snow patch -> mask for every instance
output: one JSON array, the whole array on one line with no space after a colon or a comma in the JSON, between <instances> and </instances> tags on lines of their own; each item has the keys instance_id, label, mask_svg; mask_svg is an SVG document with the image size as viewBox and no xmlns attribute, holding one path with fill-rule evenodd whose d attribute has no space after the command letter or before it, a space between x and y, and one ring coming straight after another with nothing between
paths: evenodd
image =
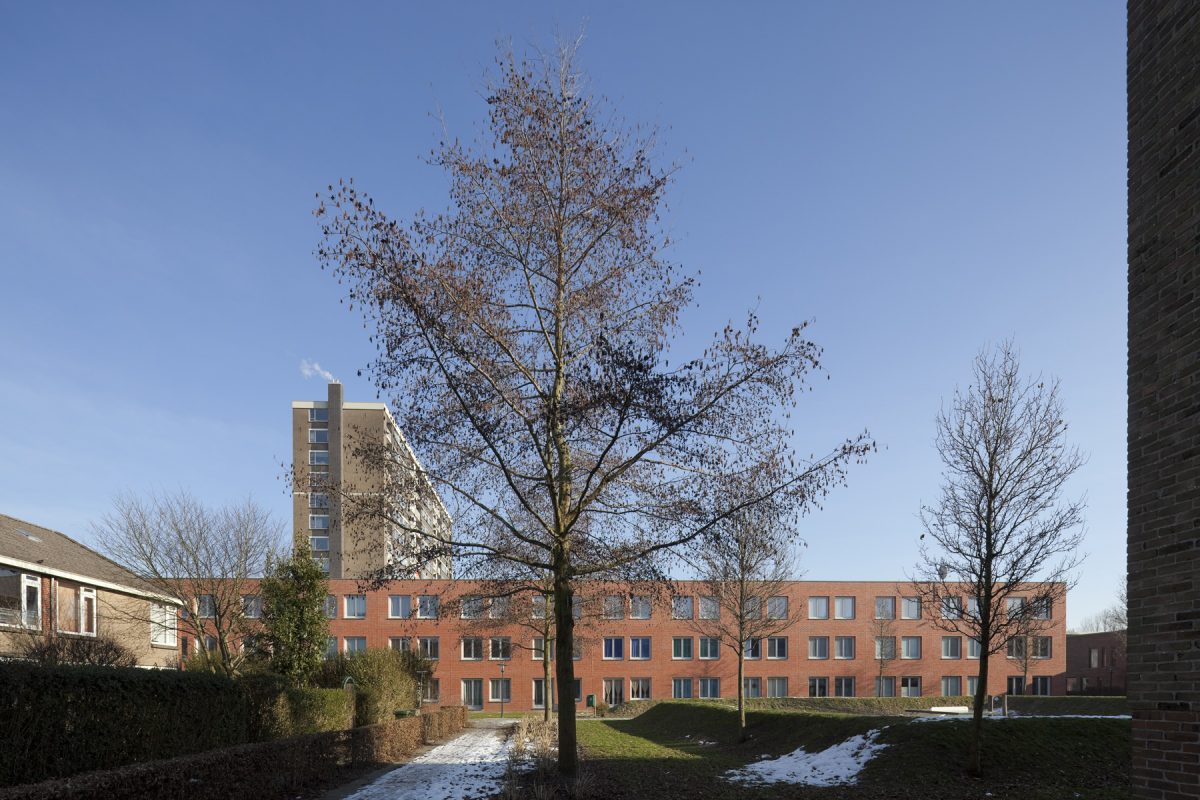
<instances>
[{"instance_id":1,"label":"snow patch","mask_svg":"<svg viewBox=\"0 0 1200 800\"><path fill-rule=\"evenodd\" d=\"M495 729L477 728L468 730L458 737L437 747L388 773L349 796L346 800L457 800L492 797L501 791L507 770L510 742Z\"/></svg>"},{"instance_id":2,"label":"snow patch","mask_svg":"<svg viewBox=\"0 0 1200 800\"><path fill-rule=\"evenodd\" d=\"M791 783L820 786L852 784L866 763L880 750L887 746L876 741L881 729L876 729L862 735L858 735L818 753L808 753L802 748L774 759L763 760L725 774L726 779L738 783Z\"/></svg>"}]
</instances>

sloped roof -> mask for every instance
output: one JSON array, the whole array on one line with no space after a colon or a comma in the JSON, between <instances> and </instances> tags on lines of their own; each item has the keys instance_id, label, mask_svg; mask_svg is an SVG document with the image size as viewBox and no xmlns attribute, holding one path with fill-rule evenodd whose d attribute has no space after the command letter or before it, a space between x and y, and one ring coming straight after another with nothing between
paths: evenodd
<instances>
[{"instance_id":1,"label":"sloped roof","mask_svg":"<svg viewBox=\"0 0 1200 800\"><path fill-rule=\"evenodd\" d=\"M62 533L0 513L0 564L19 564L32 571L42 571L87 582L91 582L141 595L161 596L159 592L132 572Z\"/></svg>"}]
</instances>

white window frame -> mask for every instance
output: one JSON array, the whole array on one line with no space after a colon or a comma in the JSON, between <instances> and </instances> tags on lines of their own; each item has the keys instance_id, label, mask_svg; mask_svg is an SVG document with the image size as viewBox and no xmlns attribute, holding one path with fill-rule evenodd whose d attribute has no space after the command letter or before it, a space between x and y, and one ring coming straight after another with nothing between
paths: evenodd
<instances>
[{"instance_id":1,"label":"white window frame","mask_svg":"<svg viewBox=\"0 0 1200 800\"><path fill-rule=\"evenodd\" d=\"M359 620L366 619L366 595L362 594L355 594L353 595L344 595L343 606L343 618L349 620ZM351 606L352 600L354 604L353 612Z\"/></svg>"},{"instance_id":2,"label":"white window frame","mask_svg":"<svg viewBox=\"0 0 1200 800\"><path fill-rule=\"evenodd\" d=\"M808 697L829 697L829 682L827 677L821 676L810 676L808 686Z\"/></svg>"},{"instance_id":3,"label":"white window frame","mask_svg":"<svg viewBox=\"0 0 1200 800\"><path fill-rule=\"evenodd\" d=\"M484 657L483 637L463 637L461 641L460 652L460 660L467 661L482 661Z\"/></svg>"},{"instance_id":4,"label":"white window frame","mask_svg":"<svg viewBox=\"0 0 1200 800\"><path fill-rule=\"evenodd\" d=\"M329 428L309 428L309 444L329 444Z\"/></svg>"},{"instance_id":5,"label":"white window frame","mask_svg":"<svg viewBox=\"0 0 1200 800\"><path fill-rule=\"evenodd\" d=\"M979 660L981 652L981 645L977 637L967 637L967 653L966 658Z\"/></svg>"},{"instance_id":6,"label":"white window frame","mask_svg":"<svg viewBox=\"0 0 1200 800\"><path fill-rule=\"evenodd\" d=\"M150 641L152 646L171 647L176 647L178 643L177 627L176 622L177 616L175 607L167 604L153 603L151 607L150 632Z\"/></svg>"},{"instance_id":7,"label":"white window frame","mask_svg":"<svg viewBox=\"0 0 1200 800\"><path fill-rule=\"evenodd\" d=\"M366 641L368 637L362 636L348 636L343 638L343 653L348 654L365 651L367 647ZM362 642L362 647L360 648L351 649L350 644L352 642Z\"/></svg>"},{"instance_id":8,"label":"white window frame","mask_svg":"<svg viewBox=\"0 0 1200 800\"><path fill-rule=\"evenodd\" d=\"M460 614L460 619L481 619L484 615L484 597L476 595L462 596Z\"/></svg>"},{"instance_id":9,"label":"white window frame","mask_svg":"<svg viewBox=\"0 0 1200 800\"><path fill-rule=\"evenodd\" d=\"M629 678L629 701L648 700L652 699L652 679L648 677Z\"/></svg>"},{"instance_id":10,"label":"white window frame","mask_svg":"<svg viewBox=\"0 0 1200 800\"><path fill-rule=\"evenodd\" d=\"M650 619L652 615L652 604L648 597L635 595L630 598L630 619L636 619L641 620L646 619Z\"/></svg>"},{"instance_id":11,"label":"white window frame","mask_svg":"<svg viewBox=\"0 0 1200 800\"><path fill-rule=\"evenodd\" d=\"M246 619L260 619L262 615L262 599L260 595L250 594L242 595L243 615Z\"/></svg>"},{"instance_id":12,"label":"white window frame","mask_svg":"<svg viewBox=\"0 0 1200 800\"><path fill-rule=\"evenodd\" d=\"M787 596L772 596L767 598L767 615L768 619L777 620L787 619L789 612L789 600Z\"/></svg>"},{"instance_id":13,"label":"white window frame","mask_svg":"<svg viewBox=\"0 0 1200 800\"><path fill-rule=\"evenodd\" d=\"M896 636L891 636L879 636L875 637L875 659L888 661L897 659L897 647ZM888 645L886 653L885 650L885 644Z\"/></svg>"},{"instance_id":14,"label":"white window frame","mask_svg":"<svg viewBox=\"0 0 1200 800\"><path fill-rule=\"evenodd\" d=\"M512 702L511 683L511 678L506 677L502 678L493 678L489 679L489 702L497 703L502 702L507 704ZM501 694L497 694L497 689L501 689Z\"/></svg>"},{"instance_id":15,"label":"white window frame","mask_svg":"<svg viewBox=\"0 0 1200 800\"><path fill-rule=\"evenodd\" d=\"M903 660L920 660L922 656L923 645L921 636L903 636L901 639L901 645L900 658ZM909 645L915 642L916 654L911 656Z\"/></svg>"},{"instance_id":16,"label":"white window frame","mask_svg":"<svg viewBox=\"0 0 1200 800\"><path fill-rule=\"evenodd\" d=\"M762 682L760 677L751 677L747 676L743 678L743 697L747 699L756 699L762 697Z\"/></svg>"},{"instance_id":17,"label":"white window frame","mask_svg":"<svg viewBox=\"0 0 1200 800\"><path fill-rule=\"evenodd\" d=\"M808 656L809 660L829 660L829 636L810 636L808 639Z\"/></svg>"},{"instance_id":18,"label":"white window frame","mask_svg":"<svg viewBox=\"0 0 1200 800\"><path fill-rule=\"evenodd\" d=\"M629 659L639 661L651 659L652 637L646 636L636 636L629 639Z\"/></svg>"},{"instance_id":19,"label":"white window frame","mask_svg":"<svg viewBox=\"0 0 1200 800\"><path fill-rule=\"evenodd\" d=\"M698 658L701 660L718 660L720 656L720 641L718 637L699 637L698 652ZM706 651L709 653L707 656Z\"/></svg>"},{"instance_id":20,"label":"white window frame","mask_svg":"<svg viewBox=\"0 0 1200 800\"><path fill-rule=\"evenodd\" d=\"M963 618L963 605L961 597L954 596L952 597L943 597L941 600L941 606L940 611L942 619L955 620Z\"/></svg>"},{"instance_id":21,"label":"white window frame","mask_svg":"<svg viewBox=\"0 0 1200 800\"><path fill-rule=\"evenodd\" d=\"M856 618L856 598L852 596L836 596L834 599L834 618L840 620L852 620ZM848 615L843 607L848 604Z\"/></svg>"},{"instance_id":22,"label":"white window frame","mask_svg":"<svg viewBox=\"0 0 1200 800\"><path fill-rule=\"evenodd\" d=\"M496 661L507 661L511 660L512 654L512 648L511 637L505 636L489 637L489 660Z\"/></svg>"},{"instance_id":23,"label":"white window frame","mask_svg":"<svg viewBox=\"0 0 1200 800\"><path fill-rule=\"evenodd\" d=\"M694 650L693 637L688 636L686 637L677 636L672 638L672 660L681 661L693 660ZM683 647L684 643L687 647ZM683 651L686 650L686 655Z\"/></svg>"},{"instance_id":24,"label":"white window frame","mask_svg":"<svg viewBox=\"0 0 1200 800\"><path fill-rule=\"evenodd\" d=\"M328 531L330 528L330 516L327 514L309 514L309 530L315 530Z\"/></svg>"},{"instance_id":25,"label":"white window frame","mask_svg":"<svg viewBox=\"0 0 1200 800\"><path fill-rule=\"evenodd\" d=\"M328 407L313 407L309 409L309 414L308 416L309 422L328 422Z\"/></svg>"},{"instance_id":26,"label":"white window frame","mask_svg":"<svg viewBox=\"0 0 1200 800\"><path fill-rule=\"evenodd\" d=\"M672 679L672 699L692 699L694 695L693 679L689 677L676 677ZM686 687L686 691L681 691L682 687Z\"/></svg>"},{"instance_id":27,"label":"white window frame","mask_svg":"<svg viewBox=\"0 0 1200 800\"><path fill-rule=\"evenodd\" d=\"M1052 657L1052 637L1048 636L1037 636L1031 637L1033 641L1031 657L1035 659L1048 659Z\"/></svg>"},{"instance_id":28,"label":"white window frame","mask_svg":"<svg viewBox=\"0 0 1200 800\"><path fill-rule=\"evenodd\" d=\"M875 681L875 697L896 697L897 687L895 676L884 676L882 677L876 676ZM883 693L884 687L888 687L888 693Z\"/></svg>"},{"instance_id":29,"label":"white window frame","mask_svg":"<svg viewBox=\"0 0 1200 800\"><path fill-rule=\"evenodd\" d=\"M309 466L329 466L329 450L309 450Z\"/></svg>"},{"instance_id":30,"label":"white window frame","mask_svg":"<svg viewBox=\"0 0 1200 800\"><path fill-rule=\"evenodd\" d=\"M699 599L699 619L704 620L718 620L720 617L720 606L717 597L713 596L701 596Z\"/></svg>"},{"instance_id":31,"label":"white window frame","mask_svg":"<svg viewBox=\"0 0 1200 800\"><path fill-rule=\"evenodd\" d=\"M901 697L921 697L923 690L922 681L920 676L901 676L899 689ZM912 695L913 688L904 686L906 682L915 682L915 689L916 693Z\"/></svg>"},{"instance_id":32,"label":"white window frame","mask_svg":"<svg viewBox=\"0 0 1200 800\"><path fill-rule=\"evenodd\" d=\"M330 506L328 495L327 493L315 492L309 494L309 509L328 509Z\"/></svg>"},{"instance_id":33,"label":"white window frame","mask_svg":"<svg viewBox=\"0 0 1200 800\"><path fill-rule=\"evenodd\" d=\"M417 619L438 619L439 604L437 595L419 595L417 606Z\"/></svg>"},{"instance_id":34,"label":"white window frame","mask_svg":"<svg viewBox=\"0 0 1200 800\"><path fill-rule=\"evenodd\" d=\"M720 688L720 677L702 677L698 679L698 692L697 696L701 699L720 699L721 695Z\"/></svg>"},{"instance_id":35,"label":"white window frame","mask_svg":"<svg viewBox=\"0 0 1200 800\"><path fill-rule=\"evenodd\" d=\"M324 603L324 614L327 619L337 619L337 612L338 606L337 597L331 594L327 594Z\"/></svg>"},{"instance_id":36,"label":"white window frame","mask_svg":"<svg viewBox=\"0 0 1200 800\"><path fill-rule=\"evenodd\" d=\"M409 619L412 615L412 603L410 595L389 595L388 606L388 619ZM397 605L399 605L399 613L397 613Z\"/></svg>"},{"instance_id":37,"label":"white window frame","mask_svg":"<svg viewBox=\"0 0 1200 800\"><path fill-rule=\"evenodd\" d=\"M743 656L745 660L760 660L762 657L762 637L749 637L743 644Z\"/></svg>"},{"instance_id":38,"label":"white window frame","mask_svg":"<svg viewBox=\"0 0 1200 800\"><path fill-rule=\"evenodd\" d=\"M621 595L608 595L603 599L602 615L604 619L611 620L621 620L625 618L625 598Z\"/></svg>"},{"instance_id":39,"label":"white window frame","mask_svg":"<svg viewBox=\"0 0 1200 800\"><path fill-rule=\"evenodd\" d=\"M962 644L960 636L941 636L941 658L945 660L958 660L962 658Z\"/></svg>"},{"instance_id":40,"label":"white window frame","mask_svg":"<svg viewBox=\"0 0 1200 800\"><path fill-rule=\"evenodd\" d=\"M766 696L769 698L785 698L789 696L789 682L787 677L773 676L769 676L766 680ZM782 686L782 691L779 690Z\"/></svg>"},{"instance_id":41,"label":"white window frame","mask_svg":"<svg viewBox=\"0 0 1200 800\"><path fill-rule=\"evenodd\" d=\"M767 638L767 660L786 660L788 657L788 637L784 636L775 636Z\"/></svg>"},{"instance_id":42,"label":"white window frame","mask_svg":"<svg viewBox=\"0 0 1200 800\"><path fill-rule=\"evenodd\" d=\"M834 640L834 651L833 655L835 660L854 660L856 657L856 637L852 636L837 636ZM848 642L849 644L849 655L843 655L842 652L844 648L843 645Z\"/></svg>"},{"instance_id":43,"label":"white window frame","mask_svg":"<svg viewBox=\"0 0 1200 800\"><path fill-rule=\"evenodd\" d=\"M604 637L603 641L602 660L624 660L624 637Z\"/></svg>"},{"instance_id":44,"label":"white window frame","mask_svg":"<svg viewBox=\"0 0 1200 800\"><path fill-rule=\"evenodd\" d=\"M857 683L854 676L834 676L834 697L857 697ZM850 692L845 691L847 686Z\"/></svg>"},{"instance_id":45,"label":"white window frame","mask_svg":"<svg viewBox=\"0 0 1200 800\"><path fill-rule=\"evenodd\" d=\"M432 661L436 661L440 660L440 640L438 636L423 636L418 638L418 646L417 650L420 655L427 660Z\"/></svg>"},{"instance_id":46,"label":"white window frame","mask_svg":"<svg viewBox=\"0 0 1200 800\"><path fill-rule=\"evenodd\" d=\"M813 596L808 598L808 619L829 619L830 610L829 596Z\"/></svg>"},{"instance_id":47,"label":"white window frame","mask_svg":"<svg viewBox=\"0 0 1200 800\"><path fill-rule=\"evenodd\" d=\"M875 601L875 619L886 620L894 620L896 617L896 598L893 594L889 596L876 596Z\"/></svg>"},{"instance_id":48,"label":"white window frame","mask_svg":"<svg viewBox=\"0 0 1200 800\"><path fill-rule=\"evenodd\" d=\"M694 598L691 596L673 596L671 602L671 613L672 619L685 620L689 620L694 618Z\"/></svg>"},{"instance_id":49,"label":"white window frame","mask_svg":"<svg viewBox=\"0 0 1200 800\"><path fill-rule=\"evenodd\" d=\"M962 681L961 676L942 676L941 681L941 695L946 697L961 696L962 690ZM953 692L947 690L951 687L947 683L953 681L957 681L957 691Z\"/></svg>"},{"instance_id":50,"label":"white window frame","mask_svg":"<svg viewBox=\"0 0 1200 800\"><path fill-rule=\"evenodd\" d=\"M920 597L901 597L901 619L910 620L921 619L921 602Z\"/></svg>"}]
</instances>

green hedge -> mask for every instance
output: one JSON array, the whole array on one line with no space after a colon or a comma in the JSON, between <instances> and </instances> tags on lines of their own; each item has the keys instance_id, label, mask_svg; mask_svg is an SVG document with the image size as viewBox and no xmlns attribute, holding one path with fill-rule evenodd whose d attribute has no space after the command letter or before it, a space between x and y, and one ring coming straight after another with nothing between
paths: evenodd
<instances>
[{"instance_id":1,"label":"green hedge","mask_svg":"<svg viewBox=\"0 0 1200 800\"><path fill-rule=\"evenodd\" d=\"M349 729L354 726L355 696L354 690L292 687L282 676L271 674L259 674L240 678L236 681L249 700L251 712L250 741L263 741L306 734Z\"/></svg>"},{"instance_id":2,"label":"green hedge","mask_svg":"<svg viewBox=\"0 0 1200 800\"><path fill-rule=\"evenodd\" d=\"M397 710L411 710L417 707L418 684L415 675L417 669L428 668L416 655L392 650L370 649L349 655L340 655L323 663L315 679L318 684L327 688L340 688L348 676L353 680L356 693L356 724L360 726L380 723L392 719Z\"/></svg>"},{"instance_id":3,"label":"green hedge","mask_svg":"<svg viewBox=\"0 0 1200 800\"><path fill-rule=\"evenodd\" d=\"M466 709L454 707L346 731L328 732L261 743L247 744L183 757L13 788L4 792L5 800L140 800L149 796L161 800L224 800L231 797L253 797L257 800L286 800L346 781L349 771L384 763L394 763L412 754L423 743L422 729L429 726L443 731L448 736L465 726Z\"/></svg>"},{"instance_id":4,"label":"green hedge","mask_svg":"<svg viewBox=\"0 0 1200 800\"><path fill-rule=\"evenodd\" d=\"M0 662L0 775L0 785L10 785L156 759L169 758L248 741L250 735L248 699L234 682L211 674L129 668L65 666L49 667L23 662Z\"/></svg>"}]
</instances>

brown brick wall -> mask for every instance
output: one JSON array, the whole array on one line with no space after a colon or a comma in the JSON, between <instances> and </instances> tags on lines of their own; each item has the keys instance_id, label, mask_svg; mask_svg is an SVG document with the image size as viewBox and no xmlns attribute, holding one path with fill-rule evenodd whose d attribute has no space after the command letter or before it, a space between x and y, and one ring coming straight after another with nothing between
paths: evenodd
<instances>
[{"instance_id":1,"label":"brown brick wall","mask_svg":"<svg viewBox=\"0 0 1200 800\"><path fill-rule=\"evenodd\" d=\"M1129 282L1128 415L1129 696L1134 717L1133 781L1135 797L1160 799L1200 797L1200 564L1200 298L1200 14L1200 4L1190 0L1131 0L1128 5L1128 278Z\"/></svg>"},{"instance_id":2,"label":"brown brick wall","mask_svg":"<svg viewBox=\"0 0 1200 800\"><path fill-rule=\"evenodd\" d=\"M1067 649L1066 679L1068 692L1111 694L1125 694L1127 690L1127 670L1124 632L1111 631L1086 634L1068 634L1066 643ZM1093 650L1096 657L1092 658Z\"/></svg>"}]
</instances>

